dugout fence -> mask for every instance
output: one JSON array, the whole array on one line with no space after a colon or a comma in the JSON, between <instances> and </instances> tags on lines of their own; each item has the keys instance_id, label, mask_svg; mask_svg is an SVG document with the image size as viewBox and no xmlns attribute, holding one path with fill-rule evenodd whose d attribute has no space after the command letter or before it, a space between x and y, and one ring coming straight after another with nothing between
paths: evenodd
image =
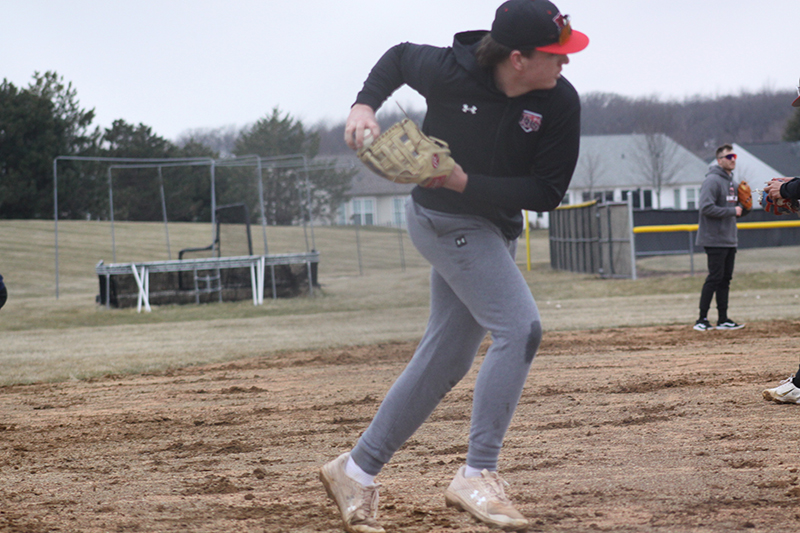
<instances>
[{"instance_id":1,"label":"dugout fence","mask_svg":"<svg viewBox=\"0 0 800 533\"><path fill-rule=\"evenodd\" d=\"M551 213L549 232L551 268L559 270L596 274L602 277L637 279L636 258L675 255L688 255L690 275L695 273L694 260L698 210L633 210L630 203L602 203L592 202L560 207ZM800 221L796 215L777 216L757 209L736 223L739 230L739 248L749 248L800 245Z\"/></svg>"},{"instance_id":2,"label":"dugout fence","mask_svg":"<svg viewBox=\"0 0 800 533\"><path fill-rule=\"evenodd\" d=\"M580 204L560 207L550 213L549 235L551 269L597 274L605 278L627 278L636 279L635 246L632 230L632 206L631 202L621 203L600 203L593 201Z\"/></svg>"}]
</instances>

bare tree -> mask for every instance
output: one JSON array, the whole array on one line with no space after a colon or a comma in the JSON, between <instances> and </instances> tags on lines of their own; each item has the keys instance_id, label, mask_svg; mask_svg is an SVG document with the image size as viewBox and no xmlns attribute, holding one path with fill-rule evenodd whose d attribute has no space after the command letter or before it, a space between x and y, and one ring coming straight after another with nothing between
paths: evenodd
<instances>
[{"instance_id":1,"label":"bare tree","mask_svg":"<svg viewBox=\"0 0 800 533\"><path fill-rule=\"evenodd\" d=\"M223 157L230 157L233 153L237 138L241 134L242 130L234 125L230 125L214 128L201 128L186 130L179 135L176 141L176 146L183 147L192 142L206 146Z\"/></svg>"},{"instance_id":2,"label":"bare tree","mask_svg":"<svg viewBox=\"0 0 800 533\"><path fill-rule=\"evenodd\" d=\"M646 133L664 133L691 152L702 158L713 158L715 148L724 142L752 143L759 142L780 142L781 135L793 113L793 109L785 103L796 97L795 91L776 90L765 88L755 93L743 92L737 95L713 96L696 95L679 100L661 100L654 96L634 98L610 93L586 93L581 95L581 130L583 135Z\"/></svg>"},{"instance_id":3,"label":"bare tree","mask_svg":"<svg viewBox=\"0 0 800 533\"><path fill-rule=\"evenodd\" d=\"M589 190L589 194L590 198L594 196L594 190L600 179L605 173L605 169L603 163L603 156L596 148L582 149L578 162L578 167L582 180Z\"/></svg>"},{"instance_id":4,"label":"bare tree","mask_svg":"<svg viewBox=\"0 0 800 533\"><path fill-rule=\"evenodd\" d=\"M639 136L636 141L637 149L633 155L636 167L646 183L652 186L655 191L657 202L657 208L661 209L661 192L664 187L674 183L676 177L683 165L678 151L679 145L662 133L647 133Z\"/></svg>"}]
</instances>

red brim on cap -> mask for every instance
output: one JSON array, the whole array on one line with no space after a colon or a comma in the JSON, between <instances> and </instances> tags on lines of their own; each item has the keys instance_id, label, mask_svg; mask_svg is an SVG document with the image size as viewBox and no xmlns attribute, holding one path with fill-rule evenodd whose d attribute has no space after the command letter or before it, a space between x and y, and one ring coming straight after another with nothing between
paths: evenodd
<instances>
[{"instance_id":1,"label":"red brim on cap","mask_svg":"<svg viewBox=\"0 0 800 533\"><path fill-rule=\"evenodd\" d=\"M589 39L588 36L578 31L573 30L569 39L563 46L557 43L536 48L536 50L554 54L562 55L579 52L587 47L589 43Z\"/></svg>"},{"instance_id":2,"label":"red brim on cap","mask_svg":"<svg viewBox=\"0 0 800 533\"><path fill-rule=\"evenodd\" d=\"M800 96L799 96L793 101L792 106L795 107L800 107Z\"/></svg>"}]
</instances>

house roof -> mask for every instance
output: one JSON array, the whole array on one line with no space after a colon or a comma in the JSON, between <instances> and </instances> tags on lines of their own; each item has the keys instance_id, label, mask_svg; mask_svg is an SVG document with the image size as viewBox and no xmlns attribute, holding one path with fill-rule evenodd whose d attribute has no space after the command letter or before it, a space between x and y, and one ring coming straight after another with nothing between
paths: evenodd
<instances>
[{"instance_id":1,"label":"house roof","mask_svg":"<svg viewBox=\"0 0 800 533\"><path fill-rule=\"evenodd\" d=\"M648 149L648 136L641 134L630 134L626 135L611 135L581 136L579 158L570 188L608 188L652 185L645 176L643 160L648 153L660 150L665 154L663 160L674 172L670 184L698 184L702 182L709 167L705 162L665 135L659 134L650 137L652 149Z\"/></svg>"},{"instance_id":2,"label":"house roof","mask_svg":"<svg viewBox=\"0 0 800 533\"><path fill-rule=\"evenodd\" d=\"M383 178L373 173L353 154L335 156L336 166L355 169L357 171L352 180L350 189L346 194L347 197L365 196L405 196L410 194L415 185L394 183Z\"/></svg>"},{"instance_id":3,"label":"house roof","mask_svg":"<svg viewBox=\"0 0 800 533\"><path fill-rule=\"evenodd\" d=\"M740 146L757 158L779 172L784 176L800 176L800 142L781 142L779 143L762 143L740 144Z\"/></svg>"}]
</instances>

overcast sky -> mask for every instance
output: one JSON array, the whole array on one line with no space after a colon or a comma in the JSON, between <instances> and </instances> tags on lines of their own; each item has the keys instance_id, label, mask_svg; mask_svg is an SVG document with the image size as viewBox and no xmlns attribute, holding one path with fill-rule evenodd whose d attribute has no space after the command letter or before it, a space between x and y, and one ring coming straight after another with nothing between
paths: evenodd
<instances>
[{"instance_id":1,"label":"overcast sky","mask_svg":"<svg viewBox=\"0 0 800 533\"><path fill-rule=\"evenodd\" d=\"M489 28L500 0L407 0L400 2L349 0L191 0L0 0L3 25L0 36L0 76L19 86L28 86L35 71L55 70L76 88L82 108L96 110L95 126L108 127L115 118L151 126L156 134L172 139L189 129L248 125L270 113L276 106L311 127L320 121L343 121L370 68L388 47L403 41L448 46L457 31ZM795 90L800 73L800 1L688 0L564 0L556 2L562 13L571 15L574 28L590 35L590 47L572 57L563 74L582 92L603 91L632 96L657 96L663 99L681 99L693 95L716 96L764 89ZM392 98L409 108L422 109L425 103L406 87Z\"/></svg>"}]
</instances>

